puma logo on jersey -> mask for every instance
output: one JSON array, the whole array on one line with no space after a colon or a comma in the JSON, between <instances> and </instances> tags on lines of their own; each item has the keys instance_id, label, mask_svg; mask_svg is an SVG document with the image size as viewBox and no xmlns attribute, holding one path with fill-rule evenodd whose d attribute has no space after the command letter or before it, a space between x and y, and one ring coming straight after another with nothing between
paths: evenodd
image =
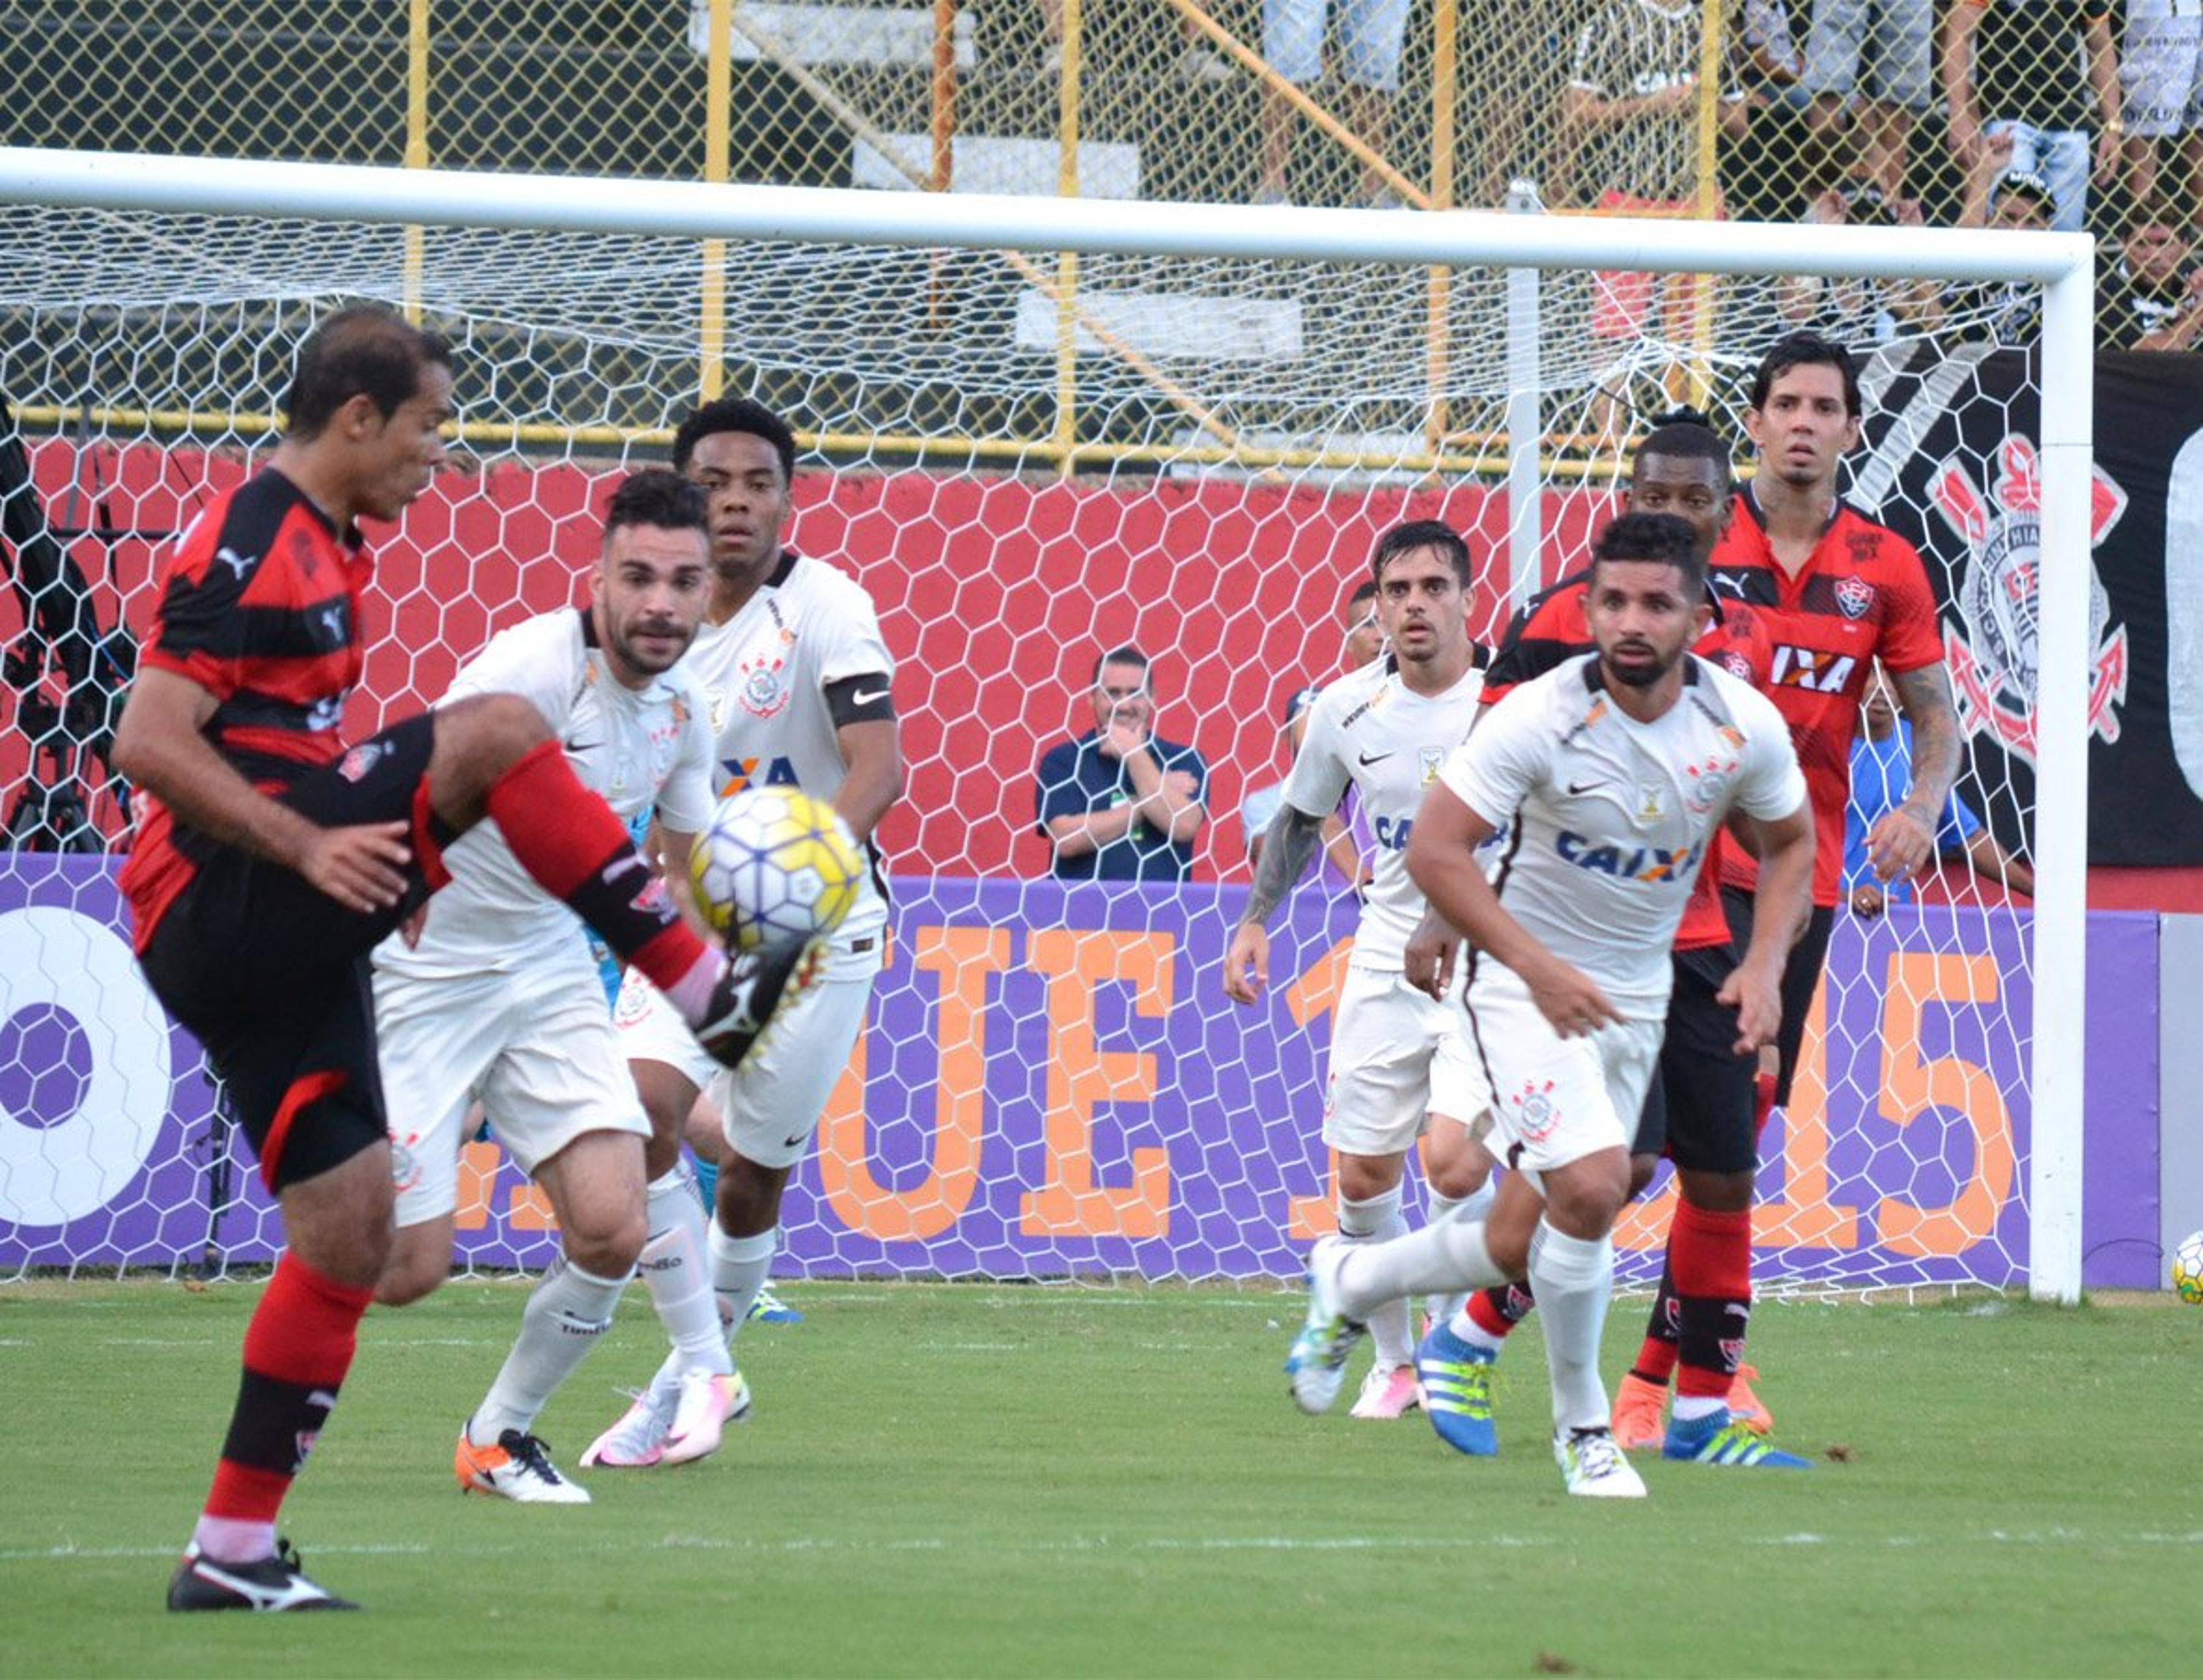
<instances>
[{"instance_id":1,"label":"puma logo on jersey","mask_svg":"<svg viewBox=\"0 0 2203 1680\"><path fill-rule=\"evenodd\" d=\"M1699 859L1700 847L1688 846L1674 850L1653 846L1621 846L1594 841L1565 829L1556 837L1556 850L1563 860L1586 871L1649 884L1678 881L1689 874Z\"/></svg>"},{"instance_id":2,"label":"puma logo on jersey","mask_svg":"<svg viewBox=\"0 0 2203 1680\"><path fill-rule=\"evenodd\" d=\"M1824 694L1840 694L1846 691L1858 665L1855 656L1783 644L1775 648L1769 680L1772 685L1794 687Z\"/></svg>"},{"instance_id":3,"label":"puma logo on jersey","mask_svg":"<svg viewBox=\"0 0 2203 1680\"><path fill-rule=\"evenodd\" d=\"M216 558L231 569L236 580L241 583L252 568L258 564L260 556L241 554L227 545L218 548Z\"/></svg>"}]
</instances>

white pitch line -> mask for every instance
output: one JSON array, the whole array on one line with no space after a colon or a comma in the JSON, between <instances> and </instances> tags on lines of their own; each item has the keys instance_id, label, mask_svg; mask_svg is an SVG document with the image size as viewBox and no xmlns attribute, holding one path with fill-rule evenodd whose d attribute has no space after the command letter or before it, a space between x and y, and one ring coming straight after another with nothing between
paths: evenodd
<instances>
[{"instance_id":1,"label":"white pitch line","mask_svg":"<svg viewBox=\"0 0 2203 1680\"><path fill-rule=\"evenodd\" d=\"M985 1556L1114 1553L1257 1552L1299 1553L1469 1553L1493 1549L1544 1549L1571 1543L1565 1535L1527 1536L1478 1532L1451 1537L1382 1535L1076 1536L1004 1544L975 1542L961 1537L917 1537L891 1540L800 1535L778 1540L676 1533L644 1544L644 1549L772 1555L936 1553ZM429 1555L460 1558L537 1553L545 1542L531 1539L507 1543L315 1543L313 1556ZM1994 1530L1971 1539L1989 1546L2035 1545L2099 1547L2106 1544L2203 1546L2203 1531L2094 1534L2062 1529L2039 1535ZM171 1545L139 1547L60 1547L0 1549L0 1565L46 1562L174 1559L181 1548ZM1759 1546L1826 1545L1843 1542L1822 1535L1787 1534L1746 1541ZM633 1555L634 1541L562 1544L564 1552ZM1952 1536L1884 1536L1882 1545L1950 1545Z\"/></svg>"}]
</instances>

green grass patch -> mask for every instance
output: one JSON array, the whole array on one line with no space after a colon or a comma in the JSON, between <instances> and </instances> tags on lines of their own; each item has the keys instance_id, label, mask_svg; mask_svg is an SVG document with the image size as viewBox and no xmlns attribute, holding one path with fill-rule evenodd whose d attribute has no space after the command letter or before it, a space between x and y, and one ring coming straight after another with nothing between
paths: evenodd
<instances>
[{"instance_id":1,"label":"green grass patch","mask_svg":"<svg viewBox=\"0 0 2203 1680\"><path fill-rule=\"evenodd\" d=\"M1755 1315L1753 1351L1782 1443L1817 1459L1810 1473L1717 1470L1637 1457L1652 1494L1641 1505L1568 1500L1550 1454L1548 1392L1533 1320L1502 1364L1499 1460L1459 1458L1415 1416L1392 1425L1298 1416L1279 1369L1302 1298L1248 1289L801 1284L784 1291L808 1322L747 1328L737 1348L758 1405L716 1458L681 1470L588 1475L592 1506L525 1508L456 1492L451 1441L505 1352L524 1294L512 1283L456 1284L417 1308L371 1316L344 1400L285 1517L315 1576L369 1606L365 1617L168 1617L161 1594L211 1470L257 1285L30 1284L0 1290L0 1387L14 1424L0 1541L0 1673L306 1674L2203 1674L2203 1481L2193 1436L2203 1313L2129 1305L2060 1310L1997 1300L1907 1306L1768 1303ZM566 1467L658 1362L659 1333L640 1296L538 1426ZM1621 1302L1609 1324L1609 1375L1624 1369L1641 1328L1642 1302Z\"/></svg>"}]
</instances>

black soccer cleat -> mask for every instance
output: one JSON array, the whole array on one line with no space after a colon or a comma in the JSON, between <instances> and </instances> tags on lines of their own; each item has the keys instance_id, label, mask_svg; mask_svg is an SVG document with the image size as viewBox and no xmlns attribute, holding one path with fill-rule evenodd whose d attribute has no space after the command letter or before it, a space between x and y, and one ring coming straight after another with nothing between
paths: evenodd
<instances>
[{"instance_id":1,"label":"black soccer cleat","mask_svg":"<svg viewBox=\"0 0 2203 1680\"><path fill-rule=\"evenodd\" d=\"M298 1553L286 1540L279 1540L275 1555L250 1564L227 1563L204 1557L196 1543L188 1547L169 1584L166 1606L172 1612L229 1610L274 1612L360 1609L360 1605L331 1594L304 1575Z\"/></svg>"},{"instance_id":2,"label":"black soccer cleat","mask_svg":"<svg viewBox=\"0 0 2203 1680\"><path fill-rule=\"evenodd\" d=\"M806 944L729 951L729 967L716 987L704 1020L694 1026L695 1035L706 1053L730 1069L740 1065L783 1006L792 1003L814 983L823 970L826 948L824 940L814 939Z\"/></svg>"}]
</instances>

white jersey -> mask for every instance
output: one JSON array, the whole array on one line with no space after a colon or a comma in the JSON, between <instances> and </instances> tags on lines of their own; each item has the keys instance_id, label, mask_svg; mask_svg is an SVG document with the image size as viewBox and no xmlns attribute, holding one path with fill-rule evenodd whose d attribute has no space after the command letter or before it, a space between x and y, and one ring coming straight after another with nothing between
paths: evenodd
<instances>
[{"instance_id":1,"label":"white jersey","mask_svg":"<svg viewBox=\"0 0 2203 1680\"><path fill-rule=\"evenodd\" d=\"M714 787L721 796L749 785L792 785L829 803L836 796L848 774L825 692L830 685L859 677L890 680L894 668L870 595L853 580L817 559L791 553L728 623L705 626L683 663L704 689L715 744ZM840 949L877 936L885 927L888 907L870 877L833 942ZM867 689L852 697L860 704L874 697Z\"/></svg>"},{"instance_id":2,"label":"white jersey","mask_svg":"<svg viewBox=\"0 0 2203 1680\"><path fill-rule=\"evenodd\" d=\"M1322 818L1335 813L1350 784L1357 790L1374 840L1373 879L1361 910L1350 961L1355 967L1394 971L1403 968L1405 947L1425 912L1425 898L1408 873L1404 855L1413 822L1427 788L1450 753L1467 737L1479 708L1483 674L1473 668L1440 695L1423 696L1407 687L1389 654L1332 683L1321 691L1309 713L1309 725L1285 790L1285 802L1307 816Z\"/></svg>"},{"instance_id":3,"label":"white jersey","mask_svg":"<svg viewBox=\"0 0 2203 1680\"><path fill-rule=\"evenodd\" d=\"M441 703L475 695L517 694L540 711L582 784L600 795L632 835L647 828L653 813L670 831L699 833L712 813L712 743L702 689L681 665L635 691L615 680L597 646L588 612L568 608L531 619L499 633L458 673ZM520 968L542 961L548 951L579 946L582 925L566 905L548 895L521 867L493 819L484 819L445 851L452 882L432 898L420 944L410 950L394 935L374 953L377 967L396 977L424 979Z\"/></svg>"},{"instance_id":4,"label":"white jersey","mask_svg":"<svg viewBox=\"0 0 2203 1680\"><path fill-rule=\"evenodd\" d=\"M1637 723L1612 703L1601 683L1596 654L1581 654L1511 692L1494 707L1441 772L1445 785L1487 822L1510 830L1489 868L1503 905L1545 948L1593 979L1625 1015L1663 1015L1671 984L1670 947L1710 839L1733 808L1765 820L1788 816L1807 796L1787 725L1769 700L1713 664L1686 654L1681 697L1653 723Z\"/></svg>"}]
</instances>

